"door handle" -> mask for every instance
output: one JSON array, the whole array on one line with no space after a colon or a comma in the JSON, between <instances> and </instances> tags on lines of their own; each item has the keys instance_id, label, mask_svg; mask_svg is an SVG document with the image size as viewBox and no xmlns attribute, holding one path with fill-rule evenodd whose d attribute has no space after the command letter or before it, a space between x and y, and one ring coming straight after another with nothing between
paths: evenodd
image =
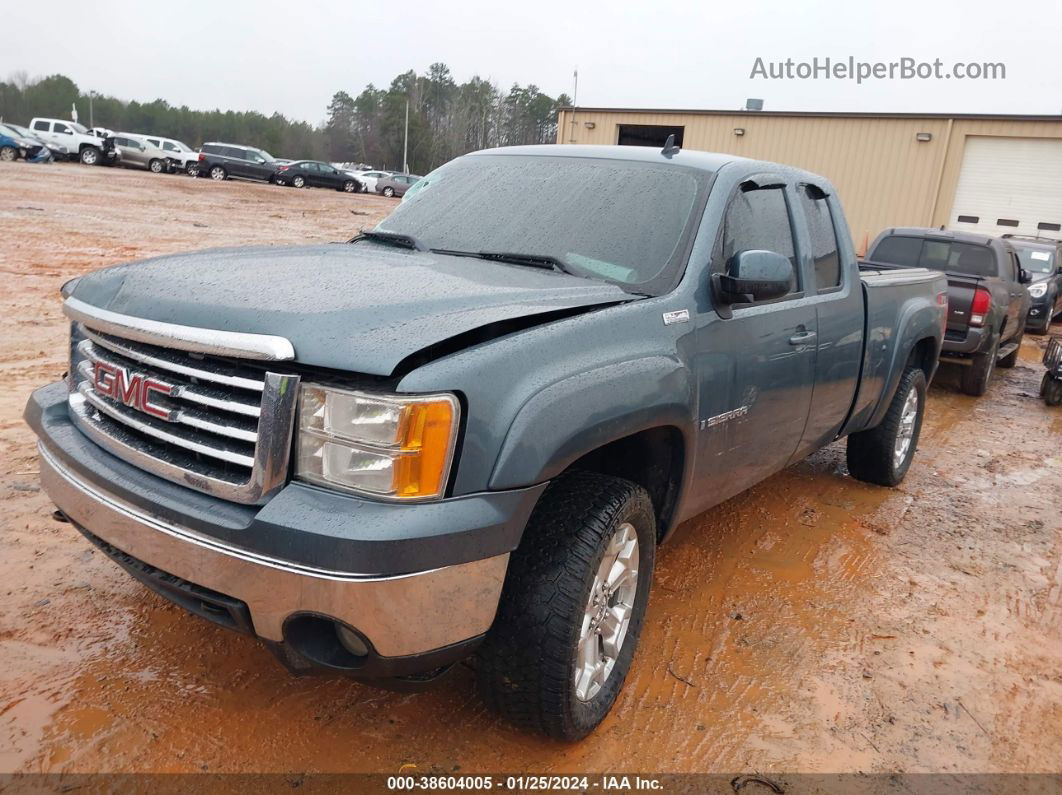
<instances>
[{"instance_id":1,"label":"door handle","mask_svg":"<svg viewBox=\"0 0 1062 795\"><path fill-rule=\"evenodd\" d=\"M817 338L817 333L812 331L806 331L795 334L789 338L789 344L796 346L808 344Z\"/></svg>"}]
</instances>

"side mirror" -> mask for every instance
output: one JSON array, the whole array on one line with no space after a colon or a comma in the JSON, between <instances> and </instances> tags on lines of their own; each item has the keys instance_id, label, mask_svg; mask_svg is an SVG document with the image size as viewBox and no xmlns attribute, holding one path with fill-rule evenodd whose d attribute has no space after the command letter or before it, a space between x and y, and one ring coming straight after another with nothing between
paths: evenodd
<instances>
[{"instance_id":1,"label":"side mirror","mask_svg":"<svg viewBox=\"0 0 1062 795\"><path fill-rule=\"evenodd\" d=\"M786 295L790 291L794 273L792 264L788 258L775 252L764 250L744 250L733 255L728 262L726 274L713 274L713 282L718 297L724 304L747 303L769 300Z\"/></svg>"},{"instance_id":2,"label":"side mirror","mask_svg":"<svg viewBox=\"0 0 1062 795\"><path fill-rule=\"evenodd\" d=\"M1019 268L1019 284L1028 284L1032 282L1032 277L1031 273L1027 270L1023 268Z\"/></svg>"}]
</instances>

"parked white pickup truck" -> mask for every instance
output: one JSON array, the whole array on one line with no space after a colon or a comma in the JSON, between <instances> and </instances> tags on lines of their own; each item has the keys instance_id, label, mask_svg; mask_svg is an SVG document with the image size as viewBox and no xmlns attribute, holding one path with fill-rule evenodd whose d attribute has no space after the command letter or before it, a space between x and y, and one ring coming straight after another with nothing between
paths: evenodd
<instances>
[{"instance_id":1,"label":"parked white pickup truck","mask_svg":"<svg viewBox=\"0 0 1062 795\"><path fill-rule=\"evenodd\" d=\"M83 164L90 165L104 164L109 165L117 163L121 157L111 137L100 137L78 123L66 120L39 117L32 119L30 127L34 134L47 144L54 145L67 151L71 157L77 157Z\"/></svg>"}]
</instances>

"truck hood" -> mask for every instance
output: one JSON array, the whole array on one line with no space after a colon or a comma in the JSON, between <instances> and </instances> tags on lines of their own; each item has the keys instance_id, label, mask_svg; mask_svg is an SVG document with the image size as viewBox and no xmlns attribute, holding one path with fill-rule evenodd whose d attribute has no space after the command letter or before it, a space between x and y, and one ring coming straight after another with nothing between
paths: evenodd
<instances>
[{"instance_id":1,"label":"truck hood","mask_svg":"<svg viewBox=\"0 0 1062 795\"><path fill-rule=\"evenodd\" d=\"M278 335L290 339L299 363L382 376L391 375L403 360L427 348L487 326L512 330L514 320L530 325L581 310L635 299L616 286L546 270L394 248L366 241L353 244L217 249L160 257L103 269L79 279L70 294L87 304L131 316L208 329Z\"/></svg>"}]
</instances>

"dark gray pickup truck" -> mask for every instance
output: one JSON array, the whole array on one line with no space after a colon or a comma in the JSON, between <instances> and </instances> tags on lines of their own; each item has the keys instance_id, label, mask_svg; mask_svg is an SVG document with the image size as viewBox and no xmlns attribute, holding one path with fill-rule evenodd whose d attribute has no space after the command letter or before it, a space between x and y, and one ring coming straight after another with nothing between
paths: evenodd
<instances>
[{"instance_id":1,"label":"dark gray pickup truck","mask_svg":"<svg viewBox=\"0 0 1062 795\"><path fill-rule=\"evenodd\" d=\"M399 687L424 685L472 653L486 699L517 723L563 739L584 736L606 716L627 674L645 616L657 545L679 524L845 435L850 474L875 484L896 484L911 465L945 327L945 276L923 269L860 272L840 205L826 180L782 165L677 149L545 146L486 151L458 158L424 178L389 218L346 244L213 250L107 268L64 285L64 308L71 322L69 375L31 395L25 417L39 437L42 483L58 507L91 542L146 585L208 620L261 638L293 671L333 670Z\"/></svg>"},{"instance_id":2,"label":"dark gray pickup truck","mask_svg":"<svg viewBox=\"0 0 1062 795\"><path fill-rule=\"evenodd\" d=\"M964 392L977 397L985 393L996 364L1005 368L1013 367L1017 360L1031 300L1025 285L1031 281L1031 275L1022 266L1015 248L1008 240L983 234L950 231L932 228L894 228L883 231L872 244L868 253L868 265L884 268L917 266L944 272L948 279L948 320L940 360L962 365L961 384Z\"/></svg>"}]
</instances>

